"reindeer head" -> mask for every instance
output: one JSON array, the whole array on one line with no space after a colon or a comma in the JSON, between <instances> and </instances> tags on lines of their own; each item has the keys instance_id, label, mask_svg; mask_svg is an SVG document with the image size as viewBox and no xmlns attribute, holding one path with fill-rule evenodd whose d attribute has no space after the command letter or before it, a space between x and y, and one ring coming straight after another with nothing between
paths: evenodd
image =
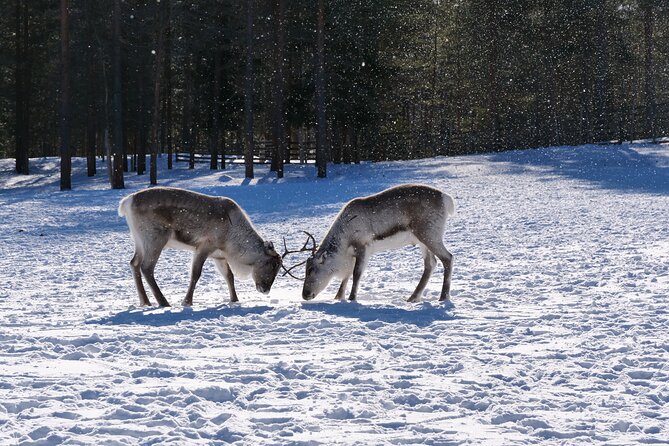
<instances>
[{"instance_id":1,"label":"reindeer head","mask_svg":"<svg viewBox=\"0 0 669 446\"><path fill-rule=\"evenodd\" d=\"M309 257L306 262L306 271L303 288L302 297L306 300L310 300L316 297L319 293L325 289L335 275L334 261L327 251L318 253L316 252Z\"/></svg>"},{"instance_id":2,"label":"reindeer head","mask_svg":"<svg viewBox=\"0 0 669 446\"><path fill-rule=\"evenodd\" d=\"M275 250L272 242L264 241L264 252L263 254L254 265L252 275L258 291L264 294L268 294L282 264L282 258Z\"/></svg>"}]
</instances>

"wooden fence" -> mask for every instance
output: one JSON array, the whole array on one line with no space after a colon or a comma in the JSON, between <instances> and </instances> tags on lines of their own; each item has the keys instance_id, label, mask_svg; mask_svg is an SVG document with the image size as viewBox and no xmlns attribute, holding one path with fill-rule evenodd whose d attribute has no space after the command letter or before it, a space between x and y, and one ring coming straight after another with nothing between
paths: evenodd
<instances>
[{"instance_id":1,"label":"wooden fence","mask_svg":"<svg viewBox=\"0 0 669 446\"><path fill-rule=\"evenodd\" d=\"M288 144L289 152L283 162L290 163L315 163L316 144L314 140L307 140L300 143L294 142ZM275 146L271 141L267 140L254 141L254 153L253 158L255 164L267 164L271 162ZM232 144L225 147L225 158L227 163L244 163L244 156L243 145L239 144ZM193 151L192 155L194 163L210 163L211 156L208 148L198 148ZM175 155L176 162L190 162L191 158L191 153L178 151Z\"/></svg>"}]
</instances>

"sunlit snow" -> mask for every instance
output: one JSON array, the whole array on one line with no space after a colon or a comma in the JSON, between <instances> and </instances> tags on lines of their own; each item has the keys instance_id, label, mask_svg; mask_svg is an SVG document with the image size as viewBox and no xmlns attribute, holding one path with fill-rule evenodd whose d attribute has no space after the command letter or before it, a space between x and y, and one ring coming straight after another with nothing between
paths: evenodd
<instances>
[{"instance_id":1,"label":"sunlit snow","mask_svg":"<svg viewBox=\"0 0 669 446\"><path fill-rule=\"evenodd\" d=\"M237 281L240 305L229 305L225 282L208 262L190 310L179 305L188 285L190 254L166 249L157 268L157 279L173 308L139 308L129 265L133 247L125 221L115 213L121 196L148 186L148 176L127 175L125 191L109 190L102 161L97 178L87 179L84 160L74 159L73 191L58 192L58 159L31 160L32 176L14 176L12 159L0 162L0 444L323 444L497 444L669 444L669 144L639 144L569 147L386 163L328 166L328 179L316 180L313 166L287 164L285 178L277 181L266 166L256 166L256 180L243 180L243 165L212 173L205 164L190 172L182 163L169 173L160 159L159 183L232 197L245 208L260 233L280 247L283 236L294 249L302 245L304 228L320 239L345 201L401 183L418 182L436 186L456 197L457 215L447 224L445 242L455 257L451 308L438 305L442 268L437 267L421 304L406 303L423 270L419 251L413 248L375 255L364 274L358 303L332 301L338 285L333 284L313 302L302 302L299 281L279 276L269 297L257 293L251 281Z\"/></svg>"}]
</instances>

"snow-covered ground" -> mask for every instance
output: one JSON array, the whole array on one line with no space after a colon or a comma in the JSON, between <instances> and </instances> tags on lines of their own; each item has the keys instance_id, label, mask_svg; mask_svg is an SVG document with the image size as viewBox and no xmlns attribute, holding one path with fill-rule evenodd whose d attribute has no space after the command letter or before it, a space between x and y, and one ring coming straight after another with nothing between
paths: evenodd
<instances>
[{"instance_id":1,"label":"snow-covered ground","mask_svg":"<svg viewBox=\"0 0 669 446\"><path fill-rule=\"evenodd\" d=\"M279 444L433 444L668 444L669 436L669 145L641 144L568 147L414 161L330 167L328 179L316 181L312 166L287 165L286 179L278 181L262 166L257 167L257 180L244 181L242 166L212 173L204 165L190 172L181 164L172 173L160 168L160 183L234 198L245 208L261 234L279 245L284 235L293 248L303 243L303 228L322 238L333 216L347 200L408 181L434 185L456 197L458 213L448 224L444 240L455 257L451 308L438 305L442 266L434 272L422 304L405 303L421 274L423 264L415 247L373 257L363 280L358 303L334 303L335 283L314 301L302 302L300 282L279 276L269 297L258 294L250 281L237 282L241 304L230 306L224 281L208 262L190 310L179 305L187 288L190 254L167 249L158 265L157 279L174 308L139 308L129 266L133 246L124 220L116 215L117 203L124 194L147 187L148 177L127 176L125 192L109 190L104 174L88 180L82 160L76 160L72 192L58 192L58 160L31 160L33 176L15 177L12 160L0 160L0 444Z\"/></svg>"}]
</instances>

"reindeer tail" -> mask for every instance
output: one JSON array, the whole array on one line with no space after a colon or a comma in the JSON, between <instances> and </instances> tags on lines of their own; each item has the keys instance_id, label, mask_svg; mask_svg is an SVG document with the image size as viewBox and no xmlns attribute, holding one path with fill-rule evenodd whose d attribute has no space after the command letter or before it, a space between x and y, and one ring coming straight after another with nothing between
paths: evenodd
<instances>
[{"instance_id":1,"label":"reindeer tail","mask_svg":"<svg viewBox=\"0 0 669 446\"><path fill-rule=\"evenodd\" d=\"M132 201L133 196L132 195L128 195L121 200L119 204L118 211L118 215L122 217L128 215Z\"/></svg>"},{"instance_id":2,"label":"reindeer tail","mask_svg":"<svg viewBox=\"0 0 669 446\"><path fill-rule=\"evenodd\" d=\"M455 203L454 199L449 195L445 193L444 193L442 198L443 198L444 205L447 217L450 217L454 215L456 210Z\"/></svg>"}]
</instances>

